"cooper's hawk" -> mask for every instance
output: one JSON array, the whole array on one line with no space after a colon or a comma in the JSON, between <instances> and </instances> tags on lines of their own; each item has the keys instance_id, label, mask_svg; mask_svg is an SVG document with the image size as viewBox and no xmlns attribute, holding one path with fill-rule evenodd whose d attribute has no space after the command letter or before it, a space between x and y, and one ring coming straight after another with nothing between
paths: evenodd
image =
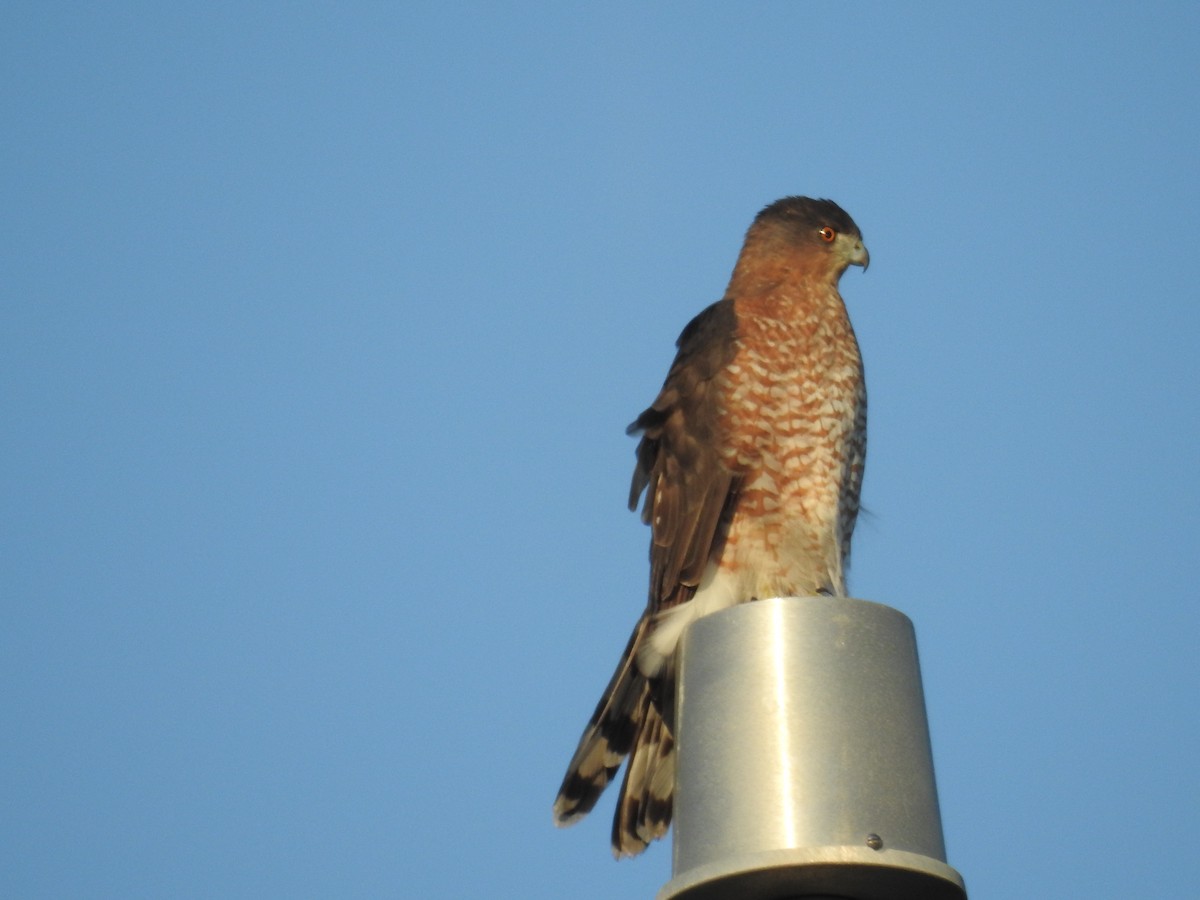
<instances>
[{"instance_id":1,"label":"cooper's hawk","mask_svg":"<svg viewBox=\"0 0 1200 900\"><path fill-rule=\"evenodd\" d=\"M751 224L725 296L688 323L677 343L678 351L660 394L627 430L641 435L629 501L632 510L645 490L642 518L651 528L649 600L614 674L580 740L553 808L557 825L569 825L590 811L625 757L629 757L614 820L612 842L616 857L636 855L670 826L674 775L673 722L675 656L679 637L690 621L726 607L766 597L824 594L844 597L847 560L858 510L866 441L866 397L860 351L837 285L848 265L868 266L869 257L856 223L832 201L790 196L763 209Z\"/></svg>"}]
</instances>

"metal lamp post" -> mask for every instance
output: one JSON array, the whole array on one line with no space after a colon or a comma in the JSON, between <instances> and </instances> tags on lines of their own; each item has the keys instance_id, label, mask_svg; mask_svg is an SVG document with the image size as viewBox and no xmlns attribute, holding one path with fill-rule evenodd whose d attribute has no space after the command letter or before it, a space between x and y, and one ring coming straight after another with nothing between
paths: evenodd
<instances>
[{"instance_id":1,"label":"metal lamp post","mask_svg":"<svg viewBox=\"0 0 1200 900\"><path fill-rule=\"evenodd\" d=\"M676 722L677 762L674 814L673 877L659 893L659 900L776 900L828 897L856 900L966 900L963 879L946 861L915 637L911 622L894 608L842 597L771 598L735 607L697 620L684 635L679 664Z\"/></svg>"}]
</instances>

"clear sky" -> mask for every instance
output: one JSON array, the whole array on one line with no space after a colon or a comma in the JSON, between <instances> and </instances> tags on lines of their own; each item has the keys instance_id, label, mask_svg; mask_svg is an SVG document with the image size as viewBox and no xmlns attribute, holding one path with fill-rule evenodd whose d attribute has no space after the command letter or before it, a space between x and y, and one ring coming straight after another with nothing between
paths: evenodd
<instances>
[{"instance_id":1,"label":"clear sky","mask_svg":"<svg viewBox=\"0 0 1200 900\"><path fill-rule=\"evenodd\" d=\"M1183 3L240 4L7 2L0 11L0 509L0 882L9 897L650 897L671 875L668 844L617 865L607 850L611 797L574 829L554 830L549 809L568 757L645 600L647 530L623 507L635 445L622 430L657 392L683 324L722 292L746 226L763 204L790 193L834 198L862 226L873 264L842 281L867 364L871 440L851 591L905 611L917 626L950 862L966 877L972 898L1186 896L1193 892L1198 774L1199 300L1194 272L1200 230L1200 5Z\"/></svg>"}]
</instances>

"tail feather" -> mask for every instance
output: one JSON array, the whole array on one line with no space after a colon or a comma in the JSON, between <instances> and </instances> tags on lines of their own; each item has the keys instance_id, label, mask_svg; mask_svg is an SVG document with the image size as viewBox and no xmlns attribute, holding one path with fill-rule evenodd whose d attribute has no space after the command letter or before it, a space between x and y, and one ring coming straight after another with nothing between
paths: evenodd
<instances>
[{"instance_id":1,"label":"tail feather","mask_svg":"<svg viewBox=\"0 0 1200 900\"><path fill-rule=\"evenodd\" d=\"M613 823L612 849L617 857L637 855L653 840L664 835L669 827L674 776L673 738L662 716L658 699L661 685L651 683L635 666L636 652L649 624L645 617L636 626L620 662L581 737L554 804L554 822L560 826L570 825L589 813L628 755L629 759Z\"/></svg>"},{"instance_id":2,"label":"tail feather","mask_svg":"<svg viewBox=\"0 0 1200 900\"><path fill-rule=\"evenodd\" d=\"M653 840L663 837L669 828L672 812L675 760L673 738L652 698L652 691L646 690L640 728L629 759L617 804L612 833L613 854L618 858L638 855Z\"/></svg>"},{"instance_id":3,"label":"tail feather","mask_svg":"<svg viewBox=\"0 0 1200 900\"><path fill-rule=\"evenodd\" d=\"M639 717L646 682L634 665L635 651L646 629L646 619L638 621L616 669L579 741L564 778L554 805L555 823L561 827L572 824L591 810L631 749L640 725Z\"/></svg>"}]
</instances>

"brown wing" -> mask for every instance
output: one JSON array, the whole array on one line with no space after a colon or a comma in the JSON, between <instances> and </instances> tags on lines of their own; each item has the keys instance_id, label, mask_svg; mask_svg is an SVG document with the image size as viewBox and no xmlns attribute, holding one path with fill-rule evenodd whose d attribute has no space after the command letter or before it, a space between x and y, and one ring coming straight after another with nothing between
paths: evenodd
<instances>
[{"instance_id":1,"label":"brown wing","mask_svg":"<svg viewBox=\"0 0 1200 900\"><path fill-rule=\"evenodd\" d=\"M722 518L733 502L737 480L722 464L719 453L717 373L732 359L736 349L736 321L731 302L719 301L692 320L676 342L679 350L657 399L628 429L630 434L642 432L630 494L630 508L635 510L642 492L647 492L642 517L651 527L651 580L647 609L635 627L619 663L582 737L555 802L555 821L566 826L591 810L625 757L629 757L613 823L613 849L617 857L639 853L649 841L665 834L671 818L674 765L673 740L669 725L674 689L671 667L649 680L637 668L636 655L657 611L690 600L720 537Z\"/></svg>"},{"instance_id":2,"label":"brown wing","mask_svg":"<svg viewBox=\"0 0 1200 900\"><path fill-rule=\"evenodd\" d=\"M641 517L651 528L649 615L690 599L719 540L720 525L736 491L737 477L721 462L718 417L721 402L716 374L734 358L737 324L732 302L724 299L708 307L687 325L677 342L678 352L657 399L626 430L631 434L642 433L629 498L630 509L635 509L643 490L646 494Z\"/></svg>"}]
</instances>

